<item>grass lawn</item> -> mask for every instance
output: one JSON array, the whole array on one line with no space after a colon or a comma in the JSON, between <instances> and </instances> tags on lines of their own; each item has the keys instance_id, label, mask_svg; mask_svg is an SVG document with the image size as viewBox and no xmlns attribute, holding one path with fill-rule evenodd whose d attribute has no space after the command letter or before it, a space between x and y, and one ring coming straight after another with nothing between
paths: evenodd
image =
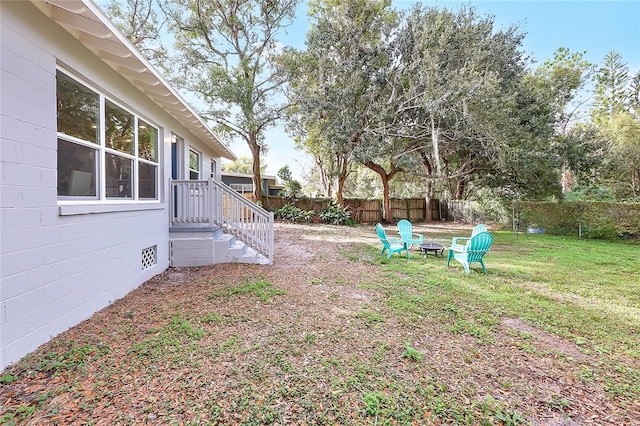
<instances>
[{"instance_id":1,"label":"grass lawn","mask_svg":"<svg viewBox=\"0 0 640 426\"><path fill-rule=\"evenodd\" d=\"M626 243L583 240L545 235L517 236L509 232L494 231L494 245L485 260L489 274L484 275L477 264L467 276L459 263L445 268L446 259L422 256L382 258L373 226L349 228L280 224L276 231L276 257L274 266L222 265L168 272L45 345L0 375L0 424L341 424L402 425L640 424L640 246ZM466 236L457 229L432 228L427 224L414 228L429 240L447 244L453 235Z\"/></svg>"}]
</instances>

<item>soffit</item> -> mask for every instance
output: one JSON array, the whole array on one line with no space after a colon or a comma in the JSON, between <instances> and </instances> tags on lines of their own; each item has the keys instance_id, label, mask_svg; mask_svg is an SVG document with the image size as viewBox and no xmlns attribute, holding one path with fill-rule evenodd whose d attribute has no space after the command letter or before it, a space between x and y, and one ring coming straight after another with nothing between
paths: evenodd
<instances>
[{"instance_id":1,"label":"soffit","mask_svg":"<svg viewBox=\"0 0 640 426\"><path fill-rule=\"evenodd\" d=\"M100 10L95 4L88 0L30 0L35 6L79 41L110 67L125 78L148 97L224 158L235 160L236 156L224 145L203 120L183 99L175 90L153 67Z\"/></svg>"}]
</instances>

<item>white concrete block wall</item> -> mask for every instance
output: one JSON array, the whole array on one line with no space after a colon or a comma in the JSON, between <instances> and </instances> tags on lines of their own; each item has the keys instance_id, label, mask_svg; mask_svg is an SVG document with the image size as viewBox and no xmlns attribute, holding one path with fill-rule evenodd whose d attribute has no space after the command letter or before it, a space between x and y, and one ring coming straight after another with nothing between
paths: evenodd
<instances>
[{"instance_id":1,"label":"white concrete block wall","mask_svg":"<svg viewBox=\"0 0 640 426\"><path fill-rule=\"evenodd\" d=\"M91 54L45 17L28 2L7 2L1 1L0 60L0 370L58 334L87 318L168 267L168 213L164 203L151 210L114 212L60 216L57 198L57 151L55 97L55 74L57 60L79 64ZM165 122L167 115L148 102L143 107L146 117L151 118L168 133L172 125ZM143 248L157 246L157 265L142 271L141 254ZM167 197L164 177L170 168L170 158L164 154L160 167L163 200ZM107 87L110 70L101 75L100 87ZM67 58L59 56L65 50L78 52ZM118 79L119 90L124 94L122 79ZM166 137L160 148L167 150ZM64 46L57 48L58 38Z\"/></svg>"},{"instance_id":2,"label":"white concrete block wall","mask_svg":"<svg viewBox=\"0 0 640 426\"><path fill-rule=\"evenodd\" d=\"M203 266L215 263L213 243L213 238L183 238L170 241L171 259L172 266L180 267L193 266Z\"/></svg>"},{"instance_id":3,"label":"white concrete block wall","mask_svg":"<svg viewBox=\"0 0 640 426\"><path fill-rule=\"evenodd\" d=\"M44 113L46 100L55 105L55 86L51 86L55 79L55 59L29 41L27 36L18 32L19 22L14 22L11 14L7 15L3 4L2 23L0 37L0 96L2 108L0 112L0 143L2 147L0 162L0 233L0 281L0 368L15 357L7 348L10 344L19 342L25 327L33 326L39 320L35 311L44 306L45 290L41 283L28 281L31 273L42 265L42 249L39 243L34 243L41 223L41 213L39 207L56 200L55 186L42 181L49 167L55 171L55 145L46 142L46 135L55 137L55 115ZM20 233L29 234L24 244L20 243ZM20 343L20 352L29 344ZM16 327L15 321L22 317L21 323ZM33 191L38 192L38 196L32 195Z\"/></svg>"}]
</instances>

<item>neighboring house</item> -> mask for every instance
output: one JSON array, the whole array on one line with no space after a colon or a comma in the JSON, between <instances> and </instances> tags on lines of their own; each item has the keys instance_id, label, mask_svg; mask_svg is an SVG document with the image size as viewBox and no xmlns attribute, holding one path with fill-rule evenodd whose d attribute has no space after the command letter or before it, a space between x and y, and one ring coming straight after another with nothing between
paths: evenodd
<instances>
[{"instance_id":1,"label":"neighboring house","mask_svg":"<svg viewBox=\"0 0 640 426\"><path fill-rule=\"evenodd\" d=\"M75 325L170 267L237 261L271 263L273 254L273 217L219 181L221 158L236 159L202 120L90 0L0 1L0 371L54 336Z\"/></svg>"},{"instance_id":2,"label":"neighboring house","mask_svg":"<svg viewBox=\"0 0 640 426\"><path fill-rule=\"evenodd\" d=\"M221 177L222 181L233 189L240 193L247 194L252 194L253 191L252 174L221 171ZM276 183L276 176L268 175L262 175L262 195L273 195L277 196L283 188L283 186Z\"/></svg>"}]
</instances>

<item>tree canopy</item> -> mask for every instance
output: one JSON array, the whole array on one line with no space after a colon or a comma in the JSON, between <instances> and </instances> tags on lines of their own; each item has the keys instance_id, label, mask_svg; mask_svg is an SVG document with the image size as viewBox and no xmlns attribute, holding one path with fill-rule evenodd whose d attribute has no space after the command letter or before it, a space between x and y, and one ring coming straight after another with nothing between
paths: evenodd
<instances>
[{"instance_id":1,"label":"tree canopy","mask_svg":"<svg viewBox=\"0 0 640 426\"><path fill-rule=\"evenodd\" d=\"M289 55L291 85L288 93L295 108L290 116L300 145L314 156L318 165L326 170L323 181L335 180L336 195L340 202L345 180L358 165L365 165L380 176L387 219L391 219L388 206L389 182L400 173L421 175L427 182L427 197L431 196L435 187L455 198L465 198L470 183L484 179L484 184L517 184L520 191L532 187L531 182L496 178L525 165L539 172L553 169L552 158L541 149L527 149L522 145L534 143L540 146L551 131L550 109L531 106L540 98L534 87L526 81L526 59L520 49L523 36L515 27L496 31L492 18L479 16L474 9L464 7L454 11L417 5L404 16L393 10L388 1L360 0L345 2L316 0L309 9L313 24L307 36L307 50ZM553 173L536 174L535 179L551 180Z\"/></svg>"},{"instance_id":2,"label":"tree canopy","mask_svg":"<svg viewBox=\"0 0 640 426\"><path fill-rule=\"evenodd\" d=\"M204 103L203 113L222 134L244 140L250 148L255 197L261 192L261 155L268 149L263 132L285 117L297 148L307 151L315 161L314 175L325 196L335 196L341 204L344 192L383 194L386 218L390 219L389 198L397 179L396 192L419 191L428 198L472 199L482 187L511 198L558 198L574 189L583 195L591 192L582 188L606 186L618 199L638 199L640 191L640 144L637 140L640 117L640 72L632 75L622 56L612 50L598 66L585 61L585 52L572 52L562 46L536 69L522 50L524 35L517 26L496 29L492 15L479 15L474 7L443 8L417 4L403 14L393 8L391 0L309 0L308 11L310 26L305 49L296 50L278 45L278 33L292 20L298 0L255 2L228 0L113 0L109 12L128 37L148 56L172 73L172 80L182 88L197 94ZM160 36L162 28L168 28L175 39L175 54L169 61ZM380 187L374 190L372 176L377 176Z\"/></svg>"}]
</instances>

